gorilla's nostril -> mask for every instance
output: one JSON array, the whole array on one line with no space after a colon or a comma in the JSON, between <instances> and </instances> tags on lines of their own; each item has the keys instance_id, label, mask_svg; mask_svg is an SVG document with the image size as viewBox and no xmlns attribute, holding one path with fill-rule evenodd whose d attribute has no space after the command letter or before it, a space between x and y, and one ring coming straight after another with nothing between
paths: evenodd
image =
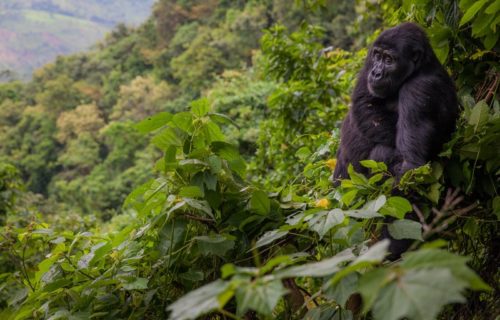
<instances>
[{"instance_id":1,"label":"gorilla's nostril","mask_svg":"<svg viewBox=\"0 0 500 320\"><path fill-rule=\"evenodd\" d=\"M382 75L381 72L373 70L371 72L371 77L372 75L373 79L378 80L380 79Z\"/></svg>"}]
</instances>

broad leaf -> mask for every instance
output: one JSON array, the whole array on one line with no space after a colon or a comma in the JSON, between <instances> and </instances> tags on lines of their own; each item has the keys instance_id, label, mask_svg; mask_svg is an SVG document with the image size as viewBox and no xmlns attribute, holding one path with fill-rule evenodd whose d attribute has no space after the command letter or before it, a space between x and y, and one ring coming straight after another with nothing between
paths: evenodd
<instances>
[{"instance_id":1,"label":"broad leaf","mask_svg":"<svg viewBox=\"0 0 500 320\"><path fill-rule=\"evenodd\" d=\"M226 254L226 252L230 250L234 247L235 241L227 236L221 235L214 235L212 236L200 236L193 238L197 241L198 247L201 253L206 255L211 254L216 255L222 257Z\"/></svg>"},{"instance_id":2,"label":"broad leaf","mask_svg":"<svg viewBox=\"0 0 500 320\"><path fill-rule=\"evenodd\" d=\"M345 305L350 296L357 291L359 277L357 273L352 273L340 280L335 286L331 286L326 290L325 295L330 299L335 301L336 303L345 308Z\"/></svg>"},{"instance_id":3,"label":"broad leaf","mask_svg":"<svg viewBox=\"0 0 500 320\"><path fill-rule=\"evenodd\" d=\"M145 119L136 124L135 127L139 132L143 133L147 133L155 130L160 128L168 123L168 121L172 118L172 114L171 114L167 112L161 112Z\"/></svg>"},{"instance_id":4,"label":"broad leaf","mask_svg":"<svg viewBox=\"0 0 500 320\"><path fill-rule=\"evenodd\" d=\"M258 190L257 190L252 193L252 195L250 201L250 208L255 212L260 215L268 215L270 211L270 201L266 193L262 191Z\"/></svg>"},{"instance_id":5,"label":"broad leaf","mask_svg":"<svg viewBox=\"0 0 500 320\"><path fill-rule=\"evenodd\" d=\"M459 256L443 250L432 248L427 249L423 249L413 252L405 254L403 261L401 263L401 267L406 269L423 268L448 268L455 277L467 282L472 289L488 291L492 289L473 271L466 264L469 259L468 257Z\"/></svg>"},{"instance_id":6,"label":"broad leaf","mask_svg":"<svg viewBox=\"0 0 500 320\"><path fill-rule=\"evenodd\" d=\"M394 197L390 197L385 204L380 210L380 212L384 215L388 215L396 217L398 219L403 219L406 213L410 212L412 209L411 203L406 199L401 197L395 196Z\"/></svg>"},{"instance_id":7,"label":"broad leaf","mask_svg":"<svg viewBox=\"0 0 500 320\"><path fill-rule=\"evenodd\" d=\"M123 288L126 290L140 290L147 289L148 287L148 279L142 278L135 278L134 281L133 281L123 284Z\"/></svg>"},{"instance_id":8,"label":"broad leaf","mask_svg":"<svg viewBox=\"0 0 500 320\"><path fill-rule=\"evenodd\" d=\"M218 296L221 294L228 288L229 282L217 280L190 292L186 295L182 297L168 307L171 312L170 319L173 320L190 320L198 318L200 316L209 312L224 307L219 303Z\"/></svg>"},{"instance_id":9,"label":"broad leaf","mask_svg":"<svg viewBox=\"0 0 500 320\"><path fill-rule=\"evenodd\" d=\"M247 310L253 310L258 312L263 315L270 316L279 300L287 291L280 280L266 281L259 279L256 281L249 281L251 282L241 284L236 291L236 297L238 309L238 315L242 316Z\"/></svg>"},{"instance_id":10,"label":"broad leaf","mask_svg":"<svg viewBox=\"0 0 500 320\"><path fill-rule=\"evenodd\" d=\"M210 108L210 106L209 102L207 98L202 98L191 102L191 112L196 115L200 117L205 115L209 112Z\"/></svg>"},{"instance_id":11,"label":"broad leaf","mask_svg":"<svg viewBox=\"0 0 500 320\"><path fill-rule=\"evenodd\" d=\"M317 262L309 263L299 266L292 267L278 272L274 275L281 278L298 277L304 277L308 276L313 277L320 277L327 276L339 271L340 267L339 265L345 262L353 260L355 257L351 249L346 249L333 257L325 259L321 261Z\"/></svg>"},{"instance_id":12,"label":"broad leaf","mask_svg":"<svg viewBox=\"0 0 500 320\"><path fill-rule=\"evenodd\" d=\"M489 0L481 0L476 2L471 6L469 7L465 13L460 21L459 25L461 26L470 21L477 13L488 1Z\"/></svg>"},{"instance_id":13,"label":"broad leaf","mask_svg":"<svg viewBox=\"0 0 500 320\"><path fill-rule=\"evenodd\" d=\"M426 320L435 319L437 315L444 305L449 303L464 302L465 300L461 293L465 287L465 283L455 278L448 269L428 269L411 271L399 278L382 289L373 307L373 315L376 320L399 320L406 317L415 320Z\"/></svg>"},{"instance_id":14,"label":"broad leaf","mask_svg":"<svg viewBox=\"0 0 500 320\"><path fill-rule=\"evenodd\" d=\"M342 210L338 209L334 209L330 211L322 211L315 213L313 217L308 221L309 228L314 231L317 232L321 239L330 231L331 228L340 224L345 220L345 216Z\"/></svg>"},{"instance_id":15,"label":"broad leaf","mask_svg":"<svg viewBox=\"0 0 500 320\"><path fill-rule=\"evenodd\" d=\"M418 222L410 220L397 220L388 225L388 230L391 236L395 239L413 239L423 241L422 234L422 225Z\"/></svg>"},{"instance_id":16,"label":"broad leaf","mask_svg":"<svg viewBox=\"0 0 500 320\"><path fill-rule=\"evenodd\" d=\"M272 242L285 236L288 234L288 231L274 230L264 233L264 234L256 243L255 247L253 248L258 248L266 245L272 243Z\"/></svg>"}]
</instances>

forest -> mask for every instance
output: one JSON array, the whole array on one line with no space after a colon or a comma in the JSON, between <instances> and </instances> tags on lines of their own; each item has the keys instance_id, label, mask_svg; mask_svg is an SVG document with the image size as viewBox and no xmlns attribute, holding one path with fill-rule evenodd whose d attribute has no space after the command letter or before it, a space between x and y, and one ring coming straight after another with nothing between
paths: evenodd
<instances>
[{"instance_id":1,"label":"forest","mask_svg":"<svg viewBox=\"0 0 500 320\"><path fill-rule=\"evenodd\" d=\"M148 19L138 27L117 26L89 51L60 57L34 72L31 81L0 83L0 319L82 319L199 319L416 320L447 319L466 320L500 319L500 103L498 95L500 80L500 2L495 0L236 0L157 0ZM425 30L436 56L454 81L461 111L454 133L436 159L397 178L382 161L361 160L366 175L349 166L348 175L337 187L329 180L337 163L341 124L351 105L351 95L371 44L382 31L405 22L415 22ZM393 239L412 241L410 247L399 259L389 259L389 242L380 235L385 228Z\"/></svg>"}]
</instances>

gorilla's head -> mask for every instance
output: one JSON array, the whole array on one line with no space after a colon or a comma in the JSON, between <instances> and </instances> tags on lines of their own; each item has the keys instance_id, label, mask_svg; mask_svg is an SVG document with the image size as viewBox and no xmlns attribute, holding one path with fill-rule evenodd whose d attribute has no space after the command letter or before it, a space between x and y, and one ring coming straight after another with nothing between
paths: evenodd
<instances>
[{"instance_id":1,"label":"gorilla's head","mask_svg":"<svg viewBox=\"0 0 500 320\"><path fill-rule=\"evenodd\" d=\"M367 58L367 81L369 93L380 98L387 98L398 93L401 86L412 74L416 73L426 61L429 54L434 55L424 31L419 27L412 23L405 23L396 27L386 30L377 38L372 47Z\"/></svg>"}]
</instances>

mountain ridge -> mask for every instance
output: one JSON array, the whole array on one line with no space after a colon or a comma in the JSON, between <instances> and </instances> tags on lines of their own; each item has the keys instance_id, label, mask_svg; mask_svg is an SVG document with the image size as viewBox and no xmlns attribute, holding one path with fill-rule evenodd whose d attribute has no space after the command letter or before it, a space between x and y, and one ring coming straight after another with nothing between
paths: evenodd
<instances>
[{"instance_id":1,"label":"mountain ridge","mask_svg":"<svg viewBox=\"0 0 500 320\"><path fill-rule=\"evenodd\" d=\"M118 24L122 23L135 26L143 22L150 14L154 0L146 0L142 1L132 0L116 1L91 0L83 2L79 2L72 0L25 0L21 1L7 0L0 2L0 81L7 81L15 79L29 80L33 71L39 67L54 60L57 56L70 54L86 50L103 38L105 34Z\"/></svg>"}]
</instances>

